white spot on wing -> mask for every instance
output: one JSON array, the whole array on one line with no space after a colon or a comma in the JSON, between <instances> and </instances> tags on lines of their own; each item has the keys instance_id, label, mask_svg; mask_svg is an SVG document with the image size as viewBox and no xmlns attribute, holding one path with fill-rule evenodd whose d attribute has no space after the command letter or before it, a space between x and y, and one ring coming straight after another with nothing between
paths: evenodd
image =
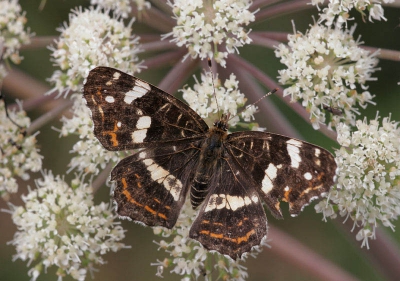
<instances>
[{"instance_id":1,"label":"white spot on wing","mask_svg":"<svg viewBox=\"0 0 400 281\"><path fill-rule=\"evenodd\" d=\"M122 124L119 120L117 123L117 127L119 127L119 129L122 125Z\"/></svg>"},{"instance_id":2,"label":"white spot on wing","mask_svg":"<svg viewBox=\"0 0 400 281\"><path fill-rule=\"evenodd\" d=\"M266 194L267 194L272 190L273 186L272 180L273 180L276 178L277 174L277 170L276 166L271 163L270 163L268 167L265 171L265 175L263 180L262 183L262 191Z\"/></svg>"},{"instance_id":3,"label":"white spot on wing","mask_svg":"<svg viewBox=\"0 0 400 281\"><path fill-rule=\"evenodd\" d=\"M115 100L113 96L106 96L105 101L109 103L114 103Z\"/></svg>"},{"instance_id":4,"label":"white spot on wing","mask_svg":"<svg viewBox=\"0 0 400 281\"><path fill-rule=\"evenodd\" d=\"M224 208L233 210L234 211L245 206L252 204L253 202L257 203L258 202L258 198L255 194L251 198L247 196L243 197L239 196L234 196L222 194L212 194L209 200L205 209L205 213L206 212L216 209L220 209Z\"/></svg>"},{"instance_id":5,"label":"white spot on wing","mask_svg":"<svg viewBox=\"0 0 400 281\"><path fill-rule=\"evenodd\" d=\"M139 129L146 129L150 127L151 123L151 117L147 116L141 116L138 120L136 124L136 128Z\"/></svg>"},{"instance_id":6,"label":"white spot on wing","mask_svg":"<svg viewBox=\"0 0 400 281\"><path fill-rule=\"evenodd\" d=\"M229 208L233 210L234 211L241 207L245 206L245 199L244 201L243 197L237 196L233 196L227 195L226 198Z\"/></svg>"},{"instance_id":7,"label":"white spot on wing","mask_svg":"<svg viewBox=\"0 0 400 281\"><path fill-rule=\"evenodd\" d=\"M265 171L266 175L272 180L276 178L277 174L277 170L276 166L271 163L270 163L268 167Z\"/></svg>"},{"instance_id":8,"label":"white spot on wing","mask_svg":"<svg viewBox=\"0 0 400 281\"><path fill-rule=\"evenodd\" d=\"M124 99L125 103L130 104L136 99L141 97L148 93L150 90L151 89L149 84L139 80L136 80L135 85L132 89L132 90L125 93L125 97Z\"/></svg>"},{"instance_id":9,"label":"white spot on wing","mask_svg":"<svg viewBox=\"0 0 400 281\"><path fill-rule=\"evenodd\" d=\"M206 212L216 209L221 209L225 207L226 207L226 201L225 194L219 194L221 195L215 194L211 195L211 196L205 209L205 213Z\"/></svg>"},{"instance_id":10,"label":"white spot on wing","mask_svg":"<svg viewBox=\"0 0 400 281\"><path fill-rule=\"evenodd\" d=\"M152 179L152 180L164 185L165 189L169 192L176 202L177 201L178 201L182 189L182 185L181 181L169 173L169 172L159 165L155 163L152 159L146 159L142 162L148 167L146 167L149 172ZM141 152L139 156L139 157L143 156L141 154L145 152Z\"/></svg>"},{"instance_id":11,"label":"white spot on wing","mask_svg":"<svg viewBox=\"0 0 400 281\"><path fill-rule=\"evenodd\" d=\"M299 154L300 152L299 147L303 146L301 145L303 144L299 141L292 139L291 139L287 141L287 150L289 155L291 159L291 166L294 168L298 168L301 161L301 158Z\"/></svg>"},{"instance_id":12,"label":"white spot on wing","mask_svg":"<svg viewBox=\"0 0 400 281\"><path fill-rule=\"evenodd\" d=\"M135 143L139 143L143 142L143 141L147 134L147 129L141 129L136 131L131 134L132 140Z\"/></svg>"},{"instance_id":13,"label":"white spot on wing","mask_svg":"<svg viewBox=\"0 0 400 281\"><path fill-rule=\"evenodd\" d=\"M307 180L311 180L312 178L312 177L311 173L308 172L304 174L304 178Z\"/></svg>"},{"instance_id":14,"label":"white spot on wing","mask_svg":"<svg viewBox=\"0 0 400 281\"><path fill-rule=\"evenodd\" d=\"M151 88L149 84L141 80L137 79L135 82L135 84L139 87L144 88L142 89L146 90L146 92L151 90Z\"/></svg>"},{"instance_id":15,"label":"white spot on wing","mask_svg":"<svg viewBox=\"0 0 400 281\"><path fill-rule=\"evenodd\" d=\"M318 157L319 157L321 151L319 150L321 149L315 148L315 156Z\"/></svg>"},{"instance_id":16,"label":"white spot on wing","mask_svg":"<svg viewBox=\"0 0 400 281\"><path fill-rule=\"evenodd\" d=\"M121 75L119 72L115 72L113 75L113 79L116 80L118 80Z\"/></svg>"}]
</instances>

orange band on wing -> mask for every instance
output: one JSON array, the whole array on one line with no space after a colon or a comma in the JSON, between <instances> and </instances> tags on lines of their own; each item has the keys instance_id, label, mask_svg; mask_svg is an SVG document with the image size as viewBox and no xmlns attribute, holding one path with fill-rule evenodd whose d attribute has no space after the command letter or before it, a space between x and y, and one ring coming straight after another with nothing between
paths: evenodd
<instances>
[{"instance_id":1,"label":"orange band on wing","mask_svg":"<svg viewBox=\"0 0 400 281\"><path fill-rule=\"evenodd\" d=\"M247 242L250 236L256 233L254 229L252 229L243 236L235 238L233 238L227 237L222 234L213 233L209 231L205 230L200 231L200 234L203 234L212 237L212 238L221 239L227 240L234 243L239 244L243 242Z\"/></svg>"}]
</instances>

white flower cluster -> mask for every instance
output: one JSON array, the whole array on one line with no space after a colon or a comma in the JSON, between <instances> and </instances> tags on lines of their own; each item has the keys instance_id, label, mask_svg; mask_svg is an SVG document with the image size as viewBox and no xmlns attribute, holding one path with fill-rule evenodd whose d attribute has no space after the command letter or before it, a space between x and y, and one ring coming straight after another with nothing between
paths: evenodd
<instances>
[{"instance_id":1,"label":"white flower cluster","mask_svg":"<svg viewBox=\"0 0 400 281\"><path fill-rule=\"evenodd\" d=\"M154 233L165 238L174 238L170 243L164 240L155 243L159 246L159 250L162 249L172 257L151 264L158 267L156 276L161 277L165 269L170 269L171 273L183 276L182 281L196 280L200 277L216 274L221 280L234 281L244 281L248 277L247 268L243 266L237 261L233 261L224 256L217 253L209 253L197 242L189 238L189 230L197 213L190 204L190 200L187 199L175 226L171 230L160 227L154 227ZM250 255L254 257L261 251L262 247L266 245L264 239L260 247L255 247ZM207 276L205 280L209 280Z\"/></svg>"},{"instance_id":2,"label":"white flower cluster","mask_svg":"<svg viewBox=\"0 0 400 281\"><path fill-rule=\"evenodd\" d=\"M27 21L25 15L22 11L21 7L18 3L18 0L0 0L0 53L2 53L2 56L0 56L0 60L10 59L13 63L18 64L21 62L22 58L19 54L19 50L23 44L29 44L31 35L29 29L25 30L25 25ZM5 68L3 64L0 64L0 79L4 78L6 74Z\"/></svg>"},{"instance_id":3,"label":"white flower cluster","mask_svg":"<svg viewBox=\"0 0 400 281\"><path fill-rule=\"evenodd\" d=\"M203 118L207 118L211 123L218 119L218 114L224 113L225 114L229 113L233 118L229 121L229 125L233 127L239 122L239 116L235 116L238 111L238 108L243 106L246 101L245 95L240 92L238 86L239 82L234 74L231 74L229 79L225 80L223 86L218 78L219 77L212 78L211 72L201 73L201 82L194 76L196 82L193 88L186 88L180 91L183 93L183 98L188 102L189 106L199 114ZM246 122L248 122L255 117L252 115L256 112L257 108L253 105L252 105L240 114ZM217 112L219 107L221 112ZM214 94L214 88L215 90L215 97ZM214 86L213 83L213 78L214 80Z\"/></svg>"},{"instance_id":4,"label":"white flower cluster","mask_svg":"<svg viewBox=\"0 0 400 281\"><path fill-rule=\"evenodd\" d=\"M3 100L0 100L0 141L1 145L0 156L0 195L7 200L10 193L16 193L19 188L15 177L19 177L24 180L28 180L30 176L28 172L36 172L40 170L42 166L42 157L39 153L39 149L36 148L36 136L34 135L26 136L22 128L27 128L30 124L30 119L26 116L26 112L21 109L17 111L9 111L9 119L6 116L5 106Z\"/></svg>"},{"instance_id":5,"label":"white flower cluster","mask_svg":"<svg viewBox=\"0 0 400 281\"><path fill-rule=\"evenodd\" d=\"M84 280L88 270L93 270L93 265L105 263L101 256L110 251L116 251L127 246L120 242L125 237L124 230L114 221L115 217L107 203L102 203L94 206L92 189L78 180L73 180L72 188L58 176L54 177L51 173L43 174L43 179L36 181L37 189L31 190L27 196L22 196L25 206L12 206L12 218L18 229L12 241L16 248L17 253L13 258L28 261L28 265L36 261L28 273L34 281L43 271L43 266L45 271L52 266L58 267L57 274L60 279L65 275L69 275L76 280Z\"/></svg>"},{"instance_id":6,"label":"white flower cluster","mask_svg":"<svg viewBox=\"0 0 400 281\"><path fill-rule=\"evenodd\" d=\"M72 109L73 118L62 117L63 125L61 131L61 135L65 137L71 134L75 134L79 136L80 140L75 144L70 152L78 154L72 158L69 164L71 170L75 169L81 173L97 175L101 170L105 168L105 165L111 161L116 162L120 160L117 152L108 151L102 146L94 135L93 130L93 124L90 115L90 111L86 105L84 100L81 94L75 94L70 97L74 102Z\"/></svg>"},{"instance_id":7,"label":"white flower cluster","mask_svg":"<svg viewBox=\"0 0 400 281\"><path fill-rule=\"evenodd\" d=\"M123 18L128 18L129 14L132 10L132 4L135 4L139 12L140 11L141 11L145 8L149 9L151 6L150 2L143 0L91 0L91 5L97 5L102 8L106 10L110 10L114 11L117 15L119 15Z\"/></svg>"},{"instance_id":8,"label":"white flower cluster","mask_svg":"<svg viewBox=\"0 0 400 281\"><path fill-rule=\"evenodd\" d=\"M346 23L349 19L349 12L353 9L357 10L365 19L366 15L364 11L368 10L369 14L369 21L385 19L383 9L381 5L383 3L393 3L395 0L376 0L372 1L368 0L329 0L328 6L324 8L320 16L321 21L327 21L324 23L328 26L332 25L334 21L338 24ZM311 0L311 5L316 5L323 4L326 0Z\"/></svg>"},{"instance_id":9,"label":"white flower cluster","mask_svg":"<svg viewBox=\"0 0 400 281\"><path fill-rule=\"evenodd\" d=\"M214 57L216 62L225 67L226 62L225 59L229 53L238 52L237 48L252 42L243 26L247 26L251 22L255 20L255 15L248 10L251 4L250 0L221 0L211 1L195 0L191 1L181 0L175 0L173 3L169 2L173 9L174 16L178 24L174 27L172 32L165 35L165 37L175 37L171 41L176 43L178 47L185 46L188 48L188 54L195 58L199 57L202 59ZM220 45L224 46L226 51L221 51L217 48Z\"/></svg>"},{"instance_id":10,"label":"white flower cluster","mask_svg":"<svg viewBox=\"0 0 400 281\"><path fill-rule=\"evenodd\" d=\"M132 31L131 27L133 20L128 26L124 26L123 20L118 20L110 17L107 12L103 12L99 9L89 9L85 10L77 9L70 14L69 24L59 29L61 33L60 38L56 42L56 47L49 47L52 51L53 60L60 70L55 71L50 80L55 86L55 90L62 92L65 90L79 91L82 85L82 82L87 76L90 70L97 66L106 66L115 67L129 73L133 73L139 71L141 67L137 55L140 51L138 44L138 38L132 35Z\"/></svg>"},{"instance_id":11,"label":"white flower cluster","mask_svg":"<svg viewBox=\"0 0 400 281\"><path fill-rule=\"evenodd\" d=\"M373 96L367 90L365 83L370 80L374 80L370 75L375 71L378 60L375 53L371 54L358 46L362 43L353 39L354 29L344 31L339 28L333 29L315 24L305 34L297 33L288 36L288 45L280 44L274 53L287 68L279 71L279 82L290 87L284 90L284 96L290 95L293 101L300 100L310 114L310 118L314 128L319 129L319 123L327 123L329 127L334 127L340 122L354 125L358 111L356 106L366 107L368 103L372 103ZM342 115L330 114L323 106L337 108L343 111Z\"/></svg>"},{"instance_id":12,"label":"white flower cluster","mask_svg":"<svg viewBox=\"0 0 400 281\"><path fill-rule=\"evenodd\" d=\"M351 132L348 126L344 124L338 125L338 142L342 147L336 153L336 161L338 165L338 175L337 186L331 190L327 196L327 200L321 201L315 207L318 212L322 212L325 217L335 218L339 214L343 217L350 218L354 221L354 225L361 226L356 238L363 241L361 246L368 245L368 239L375 238L375 231L379 221L385 226L395 229L391 221L397 219L400 214L400 129L397 123L385 117L380 126L377 115L376 120L366 121L357 120L357 131Z\"/></svg>"}]
</instances>

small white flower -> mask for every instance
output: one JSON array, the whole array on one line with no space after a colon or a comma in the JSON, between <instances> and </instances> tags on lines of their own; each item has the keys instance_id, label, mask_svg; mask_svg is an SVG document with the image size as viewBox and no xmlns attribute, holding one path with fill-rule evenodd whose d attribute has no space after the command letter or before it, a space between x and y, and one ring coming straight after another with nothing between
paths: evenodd
<instances>
[{"instance_id":1,"label":"small white flower","mask_svg":"<svg viewBox=\"0 0 400 281\"><path fill-rule=\"evenodd\" d=\"M97 5L102 8L106 10L110 9L114 11L117 15L119 15L123 18L127 18L129 14L132 10L132 4L135 4L138 10L138 11L142 11L144 8L149 9L151 6L150 2L142 0L91 0L91 5Z\"/></svg>"},{"instance_id":2,"label":"small white flower","mask_svg":"<svg viewBox=\"0 0 400 281\"><path fill-rule=\"evenodd\" d=\"M28 273L34 281L43 270L53 266L58 268L57 273L60 277L68 275L77 280L84 280L88 269L92 270L94 265L105 263L101 255L111 251L116 251L127 246L120 242L124 237L124 230L114 221L115 217L107 204L94 205L91 187L75 180L72 188L58 176L54 177L51 173L43 174L43 179L36 181L37 189L31 190L26 196L22 196L25 205L20 207L12 206L12 218L18 229L11 242L16 248L14 259L20 259L28 262L29 267L34 262L33 266Z\"/></svg>"},{"instance_id":3,"label":"small white flower","mask_svg":"<svg viewBox=\"0 0 400 281\"><path fill-rule=\"evenodd\" d=\"M239 117L235 115L238 113L238 108L243 107L246 101L245 95L240 92L238 82L235 75L231 74L229 78L222 84L218 77L212 78L212 73L209 72L201 74L201 82L198 81L196 77L194 77L196 82L192 89L188 88L181 90L184 99L188 102L189 106L197 112L202 118L206 118L209 123L215 122L221 114L229 114L236 117L229 120L229 125L233 127L239 122ZM246 108L241 114L245 122L249 122L251 119L255 120L253 115L258 108L252 105Z\"/></svg>"},{"instance_id":4,"label":"small white flower","mask_svg":"<svg viewBox=\"0 0 400 281\"><path fill-rule=\"evenodd\" d=\"M284 90L284 96L290 95L293 101L300 101L310 114L310 119L314 128L318 129L320 123L327 123L329 127L335 127L340 122L354 125L358 111L356 106L366 107L368 103L372 103L373 96L366 90L366 82L375 79L370 76L375 71L378 60L375 53L371 54L358 46L362 43L353 39L354 29L343 31L339 28L334 29L315 24L305 34L297 33L288 36L288 45L280 44L275 51L276 55L287 68L279 71L279 82L290 87ZM325 106L332 107L342 110L342 115L331 114L322 108Z\"/></svg>"},{"instance_id":5,"label":"small white flower","mask_svg":"<svg viewBox=\"0 0 400 281\"><path fill-rule=\"evenodd\" d=\"M18 185L16 179L18 177L24 180L29 180L29 172L38 172L42 167L42 158L36 146L36 135L25 136L24 129L30 126L30 119L26 116L26 112L22 109L22 105L19 104L20 109L18 110L8 111L9 115L9 119L6 116L5 108L3 100L0 100L0 129L0 141L1 145L0 156L0 195L7 200L10 193L16 193L18 190Z\"/></svg>"},{"instance_id":6,"label":"small white flower","mask_svg":"<svg viewBox=\"0 0 400 281\"><path fill-rule=\"evenodd\" d=\"M375 231L379 221L385 226L394 229L392 221L397 219L400 214L400 172L400 129L397 122L392 121L388 118L383 118L382 125L378 123L379 116L369 122L365 119L356 121L357 131L350 132L350 127L344 124L338 125L338 141L342 146L336 153L336 161L338 165L337 183L336 187L332 188L327 196L327 200L319 202L316 206L316 211L324 214L324 219L328 217L335 218L337 213L343 217L352 219L355 225L362 226L357 235L357 240L362 240L362 246L368 246L368 239L375 238Z\"/></svg>"},{"instance_id":7,"label":"small white flower","mask_svg":"<svg viewBox=\"0 0 400 281\"><path fill-rule=\"evenodd\" d=\"M233 53L238 52L237 48L252 42L248 35L249 31L246 31L244 27L255 20L254 13L248 11L252 1L246 0L225 0L209 1L197 0L193 1L177 0L172 2L168 2L173 9L174 17L177 21L177 25L174 27L172 32L165 35L165 37L173 36L175 38L170 41L176 42L177 46L184 46L188 48L189 54L194 58L200 57L202 59L214 57L215 61L224 67L226 63L225 59L229 53ZM218 49L218 45L225 45L225 52Z\"/></svg>"},{"instance_id":8,"label":"small white flower","mask_svg":"<svg viewBox=\"0 0 400 281\"><path fill-rule=\"evenodd\" d=\"M61 92L65 91L77 91L81 89L83 80L86 78L90 70L100 65L118 68L123 71L131 74L140 70L140 65L137 55L140 51L138 44L138 37L133 36L131 26L133 22L132 20L128 26L124 25L123 21L110 17L107 12L103 12L99 9L90 9L86 10L76 9L70 15L69 24L59 29L61 33L60 39L56 40L56 46L50 47L55 65L61 69L56 71L49 80L55 84L55 89Z\"/></svg>"}]
</instances>

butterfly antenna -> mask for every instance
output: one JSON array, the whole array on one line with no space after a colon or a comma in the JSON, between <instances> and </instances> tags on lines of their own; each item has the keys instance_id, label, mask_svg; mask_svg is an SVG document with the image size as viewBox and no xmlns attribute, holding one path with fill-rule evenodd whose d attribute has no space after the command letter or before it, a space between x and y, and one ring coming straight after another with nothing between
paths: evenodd
<instances>
[{"instance_id":1,"label":"butterfly antenna","mask_svg":"<svg viewBox=\"0 0 400 281\"><path fill-rule=\"evenodd\" d=\"M278 91L278 88L276 88L264 95L256 101L253 103L249 105L248 105L241 110L236 114L230 117L228 121L229 121L243 112L249 108L253 105L257 104L258 103L263 99L273 94Z\"/></svg>"},{"instance_id":2,"label":"butterfly antenna","mask_svg":"<svg viewBox=\"0 0 400 281\"><path fill-rule=\"evenodd\" d=\"M208 63L209 71L211 72L213 89L213 93L216 103L217 109L218 119L220 119L220 109L218 103L218 101L216 95L214 81L214 77L212 69L212 63L210 58L208 58Z\"/></svg>"}]
</instances>

